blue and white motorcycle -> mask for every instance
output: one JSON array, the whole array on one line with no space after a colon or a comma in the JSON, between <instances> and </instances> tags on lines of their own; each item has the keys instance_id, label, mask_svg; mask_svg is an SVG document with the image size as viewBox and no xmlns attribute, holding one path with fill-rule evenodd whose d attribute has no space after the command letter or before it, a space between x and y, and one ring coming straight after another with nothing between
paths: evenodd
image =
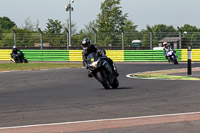
<instances>
[{"instance_id":1,"label":"blue and white motorcycle","mask_svg":"<svg viewBox=\"0 0 200 133\"><path fill-rule=\"evenodd\" d=\"M171 62L175 64L178 64L178 56L177 58L176 54L174 50L170 50L172 51L167 52L167 56L169 63Z\"/></svg>"}]
</instances>

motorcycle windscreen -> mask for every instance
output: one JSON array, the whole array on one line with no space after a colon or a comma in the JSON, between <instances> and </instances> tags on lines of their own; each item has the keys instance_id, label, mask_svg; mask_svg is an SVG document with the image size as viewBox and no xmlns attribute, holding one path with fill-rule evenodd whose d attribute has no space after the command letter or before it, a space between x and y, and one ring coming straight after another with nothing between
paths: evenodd
<instances>
[{"instance_id":1,"label":"motorcycle windscreen","mask_svg":"<svg viewBox=\"0 0 200 133\"><path fill-rule=\"evenodd\" d=\"M87 57L88 62L92 62L97 60L97 56L95 52L91 52L93 53L90 53Z\"/></svg>"}]
</instances>

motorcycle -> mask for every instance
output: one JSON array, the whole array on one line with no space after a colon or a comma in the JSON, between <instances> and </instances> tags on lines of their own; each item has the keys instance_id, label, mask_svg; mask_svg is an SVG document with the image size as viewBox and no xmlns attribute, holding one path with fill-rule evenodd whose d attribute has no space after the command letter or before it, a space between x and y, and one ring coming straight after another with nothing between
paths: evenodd
<instances>
[{"instance_id":1,"label":"motorcycle","mask_svg":"<svg viewBox=\"0 0 200 133\"><path fill-rule=\"evenodd\" d=\"M167 52L167 56L169 63L171 62L175 64L179 64L178 63L177 57L175 51L171 50L172 51Z\"/></svg>"},{"instance_id":2,"label":"motorcycle","mask_svg":"<svg viewBox=\"0 0 200 133\"><path fill-rule=\"evenodd\" d=\"M28 60L25 58L23 53L21 52L15 55L14 53L9 54L11 55L11 56L10 60L15 63L28 63Z\"/></svg>"},{"instance_id":3,"label":"motorcycle","mask_svg":"<svg viewBox=\"0 0 200 133\"><path fill-rule=\"evenodd\" d=\"M105 89L116 88L120 85L119 84L117 77L112 69L111 65L110 65L106 59L108 57L104 56L99 56L98 53L93 52L91 53L87 56L87 65L89 69L91 75L97 79L103 86Z\"/></svg>"}]
</instances>

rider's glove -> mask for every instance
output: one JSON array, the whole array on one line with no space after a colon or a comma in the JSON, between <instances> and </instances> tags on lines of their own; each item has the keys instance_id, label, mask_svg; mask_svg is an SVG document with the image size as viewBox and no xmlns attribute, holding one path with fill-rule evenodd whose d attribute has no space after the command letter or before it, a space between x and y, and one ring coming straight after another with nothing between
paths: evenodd
<instances>
[{"instance_id":1,"label":"rider's glove","mask_svg":"<svg viewBox=\"0 0 200 133\"><path fill-rule=\"evenodd\" d=\"M97 52L101 57L103 55L102 50L98 50Z\"/></svg>"},{"instance_id":2,"label":"rider's glove","mask_svg":"<svg viewBox=\"0 0 200 133\"><path fill-rule=\"evenodd\" d=\"M87 64L85 64L85 69L88 69L89 67L89 65Z\"/></svg>"}]
</instances>

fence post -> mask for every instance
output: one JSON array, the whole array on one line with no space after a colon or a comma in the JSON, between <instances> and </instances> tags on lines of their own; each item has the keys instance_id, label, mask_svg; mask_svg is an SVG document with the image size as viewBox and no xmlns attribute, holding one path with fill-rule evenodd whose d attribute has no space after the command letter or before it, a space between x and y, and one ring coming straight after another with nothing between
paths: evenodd
<instances>
[{"instance_id":1,"label":"fence post","mask_svg":"<svg viewBox=\"0 0 200 133\"><path fill-rule=\"evenodd\" d=\"M150 49L153 50L153 33L151 29L150 32Z\"/></svg>"},{"instance_id":2,"label":"fence post","mask_svg":"<svg viewBox=\"0 0 200 133\"><path fill-rule=\"evenodd\" d=\"M188 75L191 75L192 73L191 61L192 57L192 47L190 46L188 46Z\"/></svg>"},{"instance_id":3,"label":"fence post","mask_svg":"<svg viewBox=\"0 0 200 133\"><path fill-rule=\"evenodd\" d=\"M97 46L97 32L92 26L92 28L95 33L95 46Z\"/></svg>"},{"instance_id":4,"label":"fence post","mask_svg":"<svg viewBox=\"0 0 200 133\"><path fill-rule=\"evenodd\" d=\"M41 39L40 37L41 45L41 51L43 48L43 33L39 27L38 29L41 34Z\"/></svg>"},{"instance_id":5,"label":"fence post","mask_svg":"<svg viewBox=\"0 0 200 133\"><path fill-rule=\"evenodd\" d=\"M177 27L179 31L179 49L183 48L182 47L182 30L178 27Z\"/></svg>"},{"instance_id":6,"label":"fence post","mask_svg":"<svg viewBox=\"0 0 200 133\"><path fill-rule=\"evenodd\" d=\"M123 51L125 46L124 37L124 30L122 28L122 49Z\"/></svg>"},{"instance_id":7,"label":"fence post","mask_svg":"<svg viewBox=\"0 0 200 133\"><path fill-rule=\"evenodd\" d=\"M69 50L69 31L66 27L65 30L67 33L67 50Z\"/></svg>"},{"instance_id":8,"label":"fence post","mask_svg":"<svg viewBox=\"0 0 200 133\"><path fill-rule=\"evenodd\" d=\"M14 33L14 45L16 48L16 38L17 34L16 36L16 30L14 28L12 29Z\"/></svg>"}]
</instances>

